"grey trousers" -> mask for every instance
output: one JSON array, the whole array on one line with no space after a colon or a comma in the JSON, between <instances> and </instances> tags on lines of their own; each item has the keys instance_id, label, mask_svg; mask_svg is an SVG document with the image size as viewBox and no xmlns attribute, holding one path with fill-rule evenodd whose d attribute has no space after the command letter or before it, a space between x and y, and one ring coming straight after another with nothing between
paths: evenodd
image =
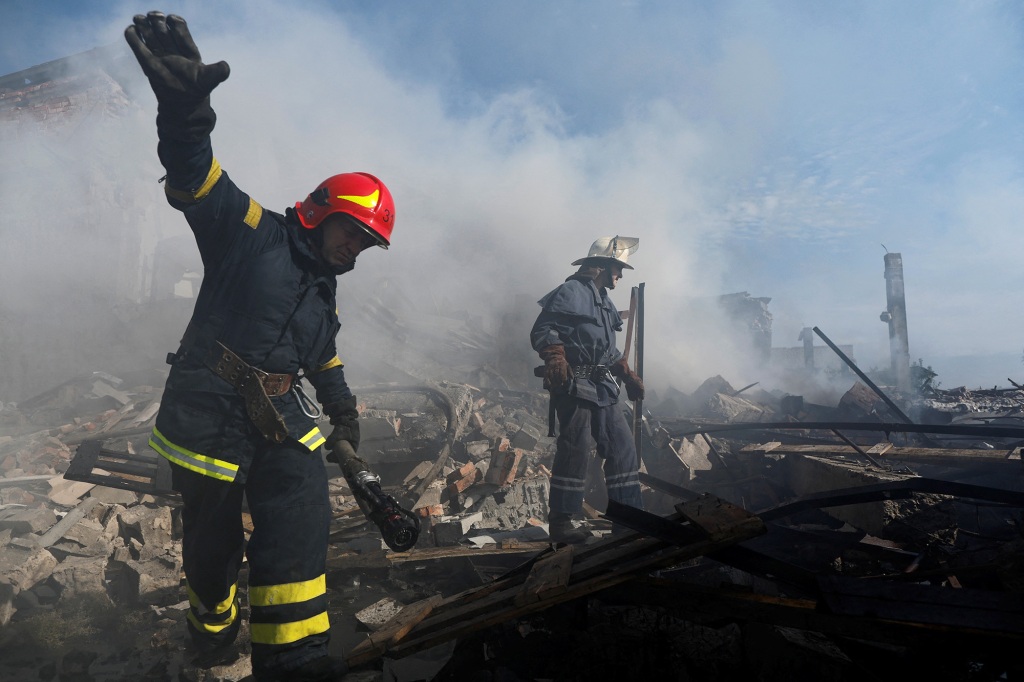
<instances>
[{"instance_id":1,"label":"grey trousers","mask_svg":"<svg viewBox=\"0 0 1024 682\"><path fill-rule=\"evenodd\" d=\"M609 499L638 508L643 508L638 473L638 460L632 434L619 405L599 406L564 394L554 397L559 429L550 485L549 504L551 514L576 514L582 509L590 453L596 445L597 453L604 461L603 470Z\"/></svg>"}]
</instances>

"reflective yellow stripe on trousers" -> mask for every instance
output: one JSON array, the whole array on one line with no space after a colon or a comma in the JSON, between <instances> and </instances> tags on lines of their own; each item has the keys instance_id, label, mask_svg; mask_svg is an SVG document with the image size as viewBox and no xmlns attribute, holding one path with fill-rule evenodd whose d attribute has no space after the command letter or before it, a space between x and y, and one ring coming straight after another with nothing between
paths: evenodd
<instances>
[{"instance_id":1,"label":"reflective yellow stripe on trousers","mask_svg":"<svg viewBox=\"0 0 1024 682\"><path fill-rule=\"evenodd\" d=\"M254 609L253 618L260 607L285 607L291 605L301 607L304 603L326 594L326 583L324 574L312 580L279 585L257 586L249 586L249 604ZM286 644L297 641L305 637L326 632L330 629L328 613L324 611L310 617L289 622L250 622L251 640L254 644Z\"/></svg>"},{"instance_id":2,"label":"reflective yellow stripe on trousers","mask_svg":"<svg viewBox=\"0 0 1024 682\"><path fill-rule=\"evenodd\" d=\"M325 443L325 438L317 426L313 428L313 429L299 439L299 442L306 446L310 451L314 451Z\"/></svg>"},{"instance_id":3,"label":"reflective yellow stripe on trousers","mask_svg":"<svg viewBox=\"0 0 1024 682\"><path fill-rule=\"evenodd\" d=\"M234 481L239 467L236 464L198 453L174 444L163 435L158 429L154 428L148 444L161 455L173 463L200 474L228 482ZM318 427L315 427L298 440L310 450L314 451L325 443L325 438Z\"/></svg>"},{"instance_id":4,"label":"reflective yellow stripe on trousers","mask_svg":"<svg viewBox=\"0 0 1024 682\"><path fill-rule=\"evenodd\" d=\"M173 463L200 474L224 481L230 482L234 480L240 467L236 464L200 454L174 444L167 439L158 429L154 428L148 444L161 455Z\"/></svg>"},{"instance_id":5,"label":"reflective yellow stripe on trousers","mask_svg":"<svg viewBox=\"0 0 1024 682\"><path fill-rule=\"evenodd\" d=\"M186 586L190 605L190 609L187 615L188 620L201 632L216 633L221 631L230 626L238 616L238 609L235 597L237 585L232 585L227 598L210 609L206 608L190 586Z\"/></svg>"}]
</instances>

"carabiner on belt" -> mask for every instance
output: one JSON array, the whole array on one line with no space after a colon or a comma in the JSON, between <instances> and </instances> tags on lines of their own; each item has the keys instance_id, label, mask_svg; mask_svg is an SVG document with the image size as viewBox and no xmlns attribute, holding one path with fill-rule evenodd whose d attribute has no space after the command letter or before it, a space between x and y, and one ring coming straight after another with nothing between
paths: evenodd
<instances>
[{"instance_id":1,"label":"carabiner on belt","mask_svg":"<svg viewBox=\"0 0 1024 682\"><path fill-rule=\"evenodd\" d=\"M302 388L301 383L303 376L297 375L295 381L292 382L291 390L294 394L303 413L307 416L314 420L318 420L323 416L323 412L320 406L306 394Z\"/></svg>"}]
</instances>

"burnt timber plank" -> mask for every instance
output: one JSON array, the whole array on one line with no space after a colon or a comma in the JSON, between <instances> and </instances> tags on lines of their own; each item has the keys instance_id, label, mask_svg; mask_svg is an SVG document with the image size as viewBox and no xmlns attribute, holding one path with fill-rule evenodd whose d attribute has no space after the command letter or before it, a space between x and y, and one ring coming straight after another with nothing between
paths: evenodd
<instances>
[{"instance_id":1,"label":"burnt timber plank","mask_svg":"<svg viewBox=\"0 0 1024 682\"><path fill-rule=\"evenodd\" d=\"M783 444L779 441L773 441L760 444L750 444L741 448L740 452L751 454L766 454L769 452L776 452Z\"/></svg>"},{"instance_id":2,"label":"burnt timber plank","mask_svg":"<svg viewBox=\"0 0 1024 682\"><path fill-rule=\"evenodd\" d=\"M807 509L907 498L916 493L928 493L991 501L1016 507L1024 507L1024 492L922 477L911 477L905 479L849 488L814 493L759 512L759 518L765 521L773 521Z\"/></svg>"},{"instance_id":3,"label":"burnt timber plank","mask_svg":"<svg viewBox=\"0 0 1024 682\"><path fill-rule=\"evenodd\" d=\"M1024 635L1024 595L967 588L940 587L924 584L904 584L848 578L837 576L823 576L819 581L823 601L832 613L902 621L994 631Z\"/></svg>"},{"instance_id":4,"label":"burnt timber plank","mask_svg":"<svg viewBox=\"0 0 1024 682\"><path fill-rule=\"evenodd\" d=\"M701 494L696 492L668 482L641 471L638 476L641 484L660 492L666 493L682 500L696 499Z\"/></svg>"},{"instance_id":5,"label":"burnt timber plank","mask_svg":"<svg viewBox=\"0 0 1024 682\"><path fill-rule=\"evenodd\" d=\"M572 566L564 589L549 590L535 601L516 603L536 564L528 572L519 571L485 586L466 591L443 600L400 641L387 647L384 653L392 657L402 657L446 641L510 620L545 610L557 604L572 600L630 580L639 575L678 564L741 542L764 532L764 525L755 517L724 502L718 505L705 498L706 507L701 515L708 515L707 526L714 529L715 537L705 537L707 532L699 529L697 537L689 536L687 544L671 544L638 535L604 541L574 549ZM730 533L728 523L711 520L717 508L721 514L738 519ZM683 527L688 528L695 525L686 521Z\"/></svg>"},{"instance_id":6,"label":"burnt timber plank","mask_svg":"<svg viewBox=\"0 0 1024 682\"><path fill-rule=\"evenodd\" d=\"M171 463L165 458L161 456L157 457L156 472L153 478L154 487L158 490L171 490L173 486L171 482Z\"/></svg>"},{"instance_id":7,"label":"burnt timber plank","mask_svg":"<svg viewBox=\"0 0 1024 682\"><path fill-rule=\"evenodd\" d=\"M524 542L514 546L504 546L496 544L488 544L481 547L472 547L460 546L414 549L400 553L387 550L357 552L350 550L329 548L327 561L327 570L339 570L357 568L386 568L399 564L432 561L440 561L463 557L470 558L493 555L537 554L551 547L550 542Z\"/></svg>"},{"instance_id":8,"label":"burnt timber plank","mask_svg":"<svg viewBox=\"0 0 1024 682\"><path fill-rule=\"evenodd\" d=\"M1017 650L1024 642L1024 635L1013 632L977 629L955 624L940 625L915 622L904 617L891 619L832 613L819 600L766 595L733 586L717 588L702 586L665 578L643 577L600 592L601 601L613 604L644 604L671 609L690 619L704 619L716 622L725 619L758 622L897 645L924 647L949 646L966 651Z\"/></svg>"},{"instance_id":9,"label":"burnt timber plank","mask_svg":"<svg viewBox=\"0 0 1024 682\"><path fill-rule=\"evenodd\" d=\"M763 524L761 520L739 507L730 504L716 497L708 495L697 499L677 504L676 509L685 519L695 525L712 540L724 540L735 535L741 528L748 526L758 535L763 529Z\"/></svg>"},{"instance_id":10,"label":"burnt timber plank","mask_svg":"<svg viewBox=\"0 0 1024 682\"><path fill-rule=\"evenodd\" d=\"M165 459L152 452L132 453L108 450L103 447L103 441L96 439L81 442L64 475L65 479L87 482L109 487L157 495L173 496L177 494L170 488L170 466Z\"/></svg>"},{"instance_id":11,"label":"burnt timber plank","mask_svg":"<svg viewBox=\"0 0 1024 682\"><path fill-rule=\"evenodd\" d=\"M393 646L399 642L419 623L430 614L433 610L442 600L441 595L435 595L428 598L406 606L379 629L357 645L350 651L346 658L347 663L351 666L359 665L373 660L384 654L389 646Z\"/></svg>"},{"instance_id":12,"label":"burnt timber plank","mask_svg":"<svg viewBox=\"0 0 1024 682\"><path fill-rule=\"evenodd\" d=\"M872 446L867 450L868 454L875 455L883 455L890 451L894 446L891 442L886 441L884 442L878 443Z\"/></svg>"},{"instance_id":13,"label":"burnt timber plank","mask_svg":"<svg viewBox=\"0 0 1024 682\"><path fill-rule=\"evenodd\" d=\"M514 597L513 602L518 606L542 600L556 592L563 591L567 588L572 569L574 546L568 545L559 549L553 554L547 556L534 563L525 581L518 594Z\"/></svg>"},{"instance_id":14,"label":"burnt timber plank","mask_svg":"<svg viewBox=\"0 0 1024 682\"><path fill-rule=\"evenodd\" d=\"M539 552L550 547L550 542L535 541L533 542L522 542L514 545L488 544L478 547L454 546L450 547L416 548L406 552L398 552L386 551L385 558L390 564L395 564L429 560L446 559L460 557L473 557L498 554L527 554Z\"/></svg>"},{"instance_id":15,"label":"burnt timber plank","mask_svg":"<svg viewBox=\"0 0 1024 682\"><path fill-rule=\"evenodd\" d=\"M1011 462L1020 465L1021 461L1020 448L1009 453L1001 450L905 447L893 446L889 443L879 443L867 451L873 455L879 455L884 459L911 459L923 461L950 462L960 461ZM848 446L837 444L833 445L779 445L769 451L775 455L849 456L859 454Z\"/></svg>"}]
</instances>

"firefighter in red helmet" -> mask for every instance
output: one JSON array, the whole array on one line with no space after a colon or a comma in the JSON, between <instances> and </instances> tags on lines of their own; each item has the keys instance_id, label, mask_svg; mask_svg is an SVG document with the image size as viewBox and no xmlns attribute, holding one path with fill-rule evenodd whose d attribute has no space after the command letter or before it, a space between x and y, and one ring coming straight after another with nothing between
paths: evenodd
<instances>
[{"instance_id":1,"label":"firefighter in red helmet","mask_svg":"<svg viewBox=\"0 0 1024 682\"><path fill-rule=\"evenodd\" d=\"M326 469L320 449L326 442L332 452L354 454L359 444L358 411L334 345L339 328L336 276L352 269L359 253L372 246L389 247L396 212L390 190L376 177L366 173L344 173L329 177L303 200L281 214L268 210L234 184L212 153L210 135L217 121L208 96L230 74L227 63L204 64L183 18L152 12L136 16L124 33L157 98L158 156L166 171L165 194L170 205L182 212L193 232L204 264L204 277L189 324L176 352L168 355L170 370L150 445L172 464L172 484L182 497L183 561L189 604L187 627L200 665L212 665L238 655L234 641L240 627L238 577L244 555L248 561L248 598L253 673L256 680L334 680L346 672L345 660L328 656L329 627L325 573L330 518ZM254 528L246 544L242 523L243 496ZM333 428L326 437L317 425L321 405ZM301 391L302 378L315 388L315 403Z\"/></svg>"},{"instance_id":2,"label":"firefighter in red helmet","mask_svg":"<svg viewBox=\"0 0 1024 682\"><path fill-rule=\"evenodd\" d=\"M350 253L349 243L340 243L342 233L358 237L356 245L366 246L375 245L387 250L394 222L394 202L388 189L379 179L367 173L356 172L335 175L325 180L301 202L297 202L294 210L296 219L302 227L308 229L319 247L323 257L338 276L354 267L355 253ZM336 225L347 230L331 229Z\"/></svg>"}]
</instances>

